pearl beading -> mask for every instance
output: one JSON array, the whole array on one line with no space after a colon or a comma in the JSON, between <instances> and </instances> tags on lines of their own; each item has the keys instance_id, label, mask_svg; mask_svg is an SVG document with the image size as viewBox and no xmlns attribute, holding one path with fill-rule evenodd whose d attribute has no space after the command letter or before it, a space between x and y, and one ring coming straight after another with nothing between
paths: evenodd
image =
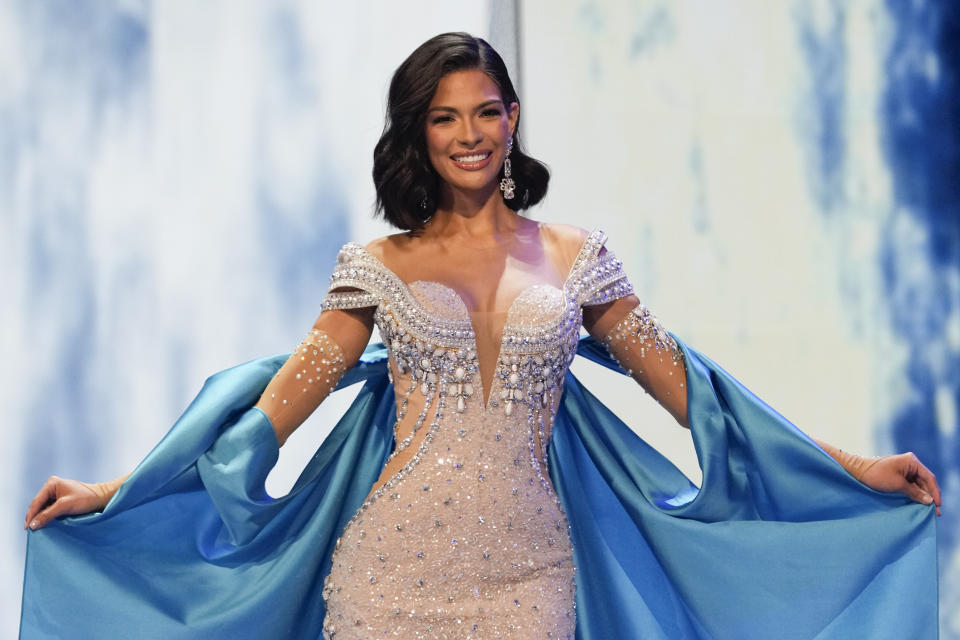
<instances>
[{"instance_id":1,"label":"pearl beading","mask_svg":"<svg viewBox=\"0 0 960 640\"><path fill-rule=\"evenodd\" d=\"M292 431L334 388L346 371L343 353L338 345L326 332L313 328L293 351L287 361L273 377L263 393L259 404L279 432L286 433Z\"/></svg>"},{"instance_id":2,"label":"pearl beading","mask_svg":"<svg viewBox=\"0 0 960 640\"><path fill-rule=\"evenodd\" d=\"M684 355L677 343L645 305L639 303L605 336L605 343L609 352L623 369L641 385L643 389L681 421L687 413L686 372Z\"/></svg>"},{"instance_id":3,"label":"pearl beading","mask_svg":"<svg viewBox=\"0 0 960 640\"><path fill-rule=\"evenodd\" d=\"M407 400L417 386L426 400L409 435L398 442L389 459L406 449L426 420L434 394L453 395L458 414L466 411L468 399L473 395L475 377L479 370L474 331L469 317L450 317L429 311L413 294L411 287L359 244L350 242L340 250L323 309L345 309L377 305L375 320L400 374L411 373L411 384L398 410L395 429L405 417ZM545 432L540 411L559 395L566 370L574 358L582 319L581 305L601 304L633 292L633 288L623 271L622 262L610 250L598 256L606 241L606 234L595 229L586 238L563 286L565 309L551 319L532 325L507 322L504 327L495 375L502 382L498 400L490 389L490 406L497 407L502 403L505 414L512 417L515 404L526 404L531 428L531 459L540 459L546 468ZM550 485L541 475L541 483ZM422 443L430 440L429 432Z\"/></svg>"},{"instance_id":4,"label":"pearl beading","mask_svg":"<svg viewBox=\"0 0 960 640\"><path fill-rule=\"evenodd\" d=\"M519 508L529 504L531 523L551 517L550 533L529 540L534 560L551 548L567 560L557 561L556 593L566 593L573 585L568 526L546 470L545 446L561 394L564 376L574 356L582 319L580 306L632 292L619 262L610 251L599 257L605 236L597 230L589 235L561 290L539 284L521 293L510 309L504 329L488 407L472 407L479 368L474 332L464 306L460 315L442 313L443 304L433 305L421 295L426 291L402 281L361 246L350 243L341 251L323 309L343 309L377 305L375 320L397 373L411 380L398 404L397 428L406 413L407 398L419 392L425 401L411 432L390 455L390 459L411 445L414 435L426 421L433 400L438 408L416 452L403 467L370 495L344 530L344 538L349 534L352 560L355 546L388 544L370 540L369 532L385 514L397 513L412 495L428 496L436 490L469 489L470 484L430 484L431 465L422 465L437 437L441 446L429 458L447 456L447 468L461 474L469 468L460 458L450 458L453 443L473 441L483 457L487 448L509 447L508 468L484 464L472 472L476 489L532 471L529 482L513 480L512 496ZM351 581L344 582L355 569L365 569L361 582L372 586L390 578L387 551L376 551L371 564L342 566L336 583L328 574L323 593L325 601ZM362 638L373 632L372 619L348 618L341 608L332 616L329 607L323 630L332 638ZM392 637L445 638L439 622L461 623L459 616L420 626L406 626L403 610L394 610L395 621L384 634ZM519 512L507 521L498 521L494 511L474 513L478 533L500 524L503 535L521 535ZM550 613L556 632L544 627L544 637L572 637L576 603L570 594L569 610ZM520 618L525 624L514 624L507 615L502 626L486 620L504 635L514 631L528 638L533 621ZM423 523L398 520L383 530L401 536ZM459 504L471 506L458 491L458 498L445 497L440 510ZM428 589L431 573L425 573L410 586L417 591ZM437 519L433 531L440 532L451 524L443 517ZM468 543L459 536L448 541L453 549ZM509 565L517 570L531 561L509 560ZM341 538L336 544L335 567L340 566ZM458 597L452 592L442 599L450 607ZM452 420L460 422L460 428L438 429ZM472 506L484 510L492 505L477 499ZM492 563L490 551L484 550L479 560ZM445 411L449 400L454 401L453 419ZM447 307L463 302L448 295ZM419 470L412 484L400 482ZM373 510L385 494L391 499ZM526 434L520 449L516 449L521 432ZM472 629L453 625L454 633ZM550 502L530 502L535 495ZM510 581L500 587L509 595ZM521 460L529 452L529 468ZM528 610L538 616L537 603ZM488 576L478 574L483 586ZM535 598L540 605L552 602ZM512 601L519 607L522 596Z\"/></svg>"},{"instance_id":5,"label":"pearl beading","mask_svg":"<svg viewBox=\"0 0 960 640\"><path fill-rule=\"evenodd\" d=\"M448 375L444 382L458 384L456 392L458 411L463 411L467 400L473 393L473 377L478 369L474 332L469 317L451 318L428 312L412 294L410 287L359 244L349 243L339 252L337 265L331 278L330 291L323 303L323 309L344 309L378 305L377 324L397 363L399 372L418 372L425 396L429 384L438 384L441 373ZM564 285L566 304L564 312L545 322L529 326L507 323L504 327L501 343L501 364L509 366L514 363L502 360L504 356L541 353L559 345L568 357L566 365L572 357L582 320L580 306L601 304L634 292L624 273L621 261L611 252L595 256L605 241L604 233L596 231L588 236ZM421 363L437 366L432 359L438 350L446 351L445 357L456 364L433 371L417 366ZM362 291L336 291L345 287Z\"/></svg>"},{"instance_id":6,"label":"pearl beading","mask_svg":"<svg viewBox=\"0 0 960 640\"><path fill-rule=\"evenodd\" d=\"M605 342L609 345L622 345L621 349L613 349L614 358L623 357L617 355L619 351L625 352L638 350L641 358L646 357L651 350L658 354L667 353L675 364L684 360L682 352L674 339L644 304L638 304L606 335ZM632 370L618 359L618 363L632 375Z\"/></svg>"}]
</instances>

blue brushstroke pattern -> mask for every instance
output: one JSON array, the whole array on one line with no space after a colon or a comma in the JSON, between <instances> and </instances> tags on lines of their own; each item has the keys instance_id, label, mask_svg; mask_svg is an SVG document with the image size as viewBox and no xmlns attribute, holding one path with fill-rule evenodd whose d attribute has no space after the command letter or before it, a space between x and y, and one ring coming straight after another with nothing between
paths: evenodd
<instances>
[{"instance_id":1,"label":"blue brushstroke pattern","mask_svg":"<svg viewBox=\"0 0 960 640\"><path fill-rule=\"evenodd\" d=\"M808 149L817 156L808 166L814 195L820 211L827 214L835 212L844 195L843 189L846 161L846 144L843 116L847 100L846 77L848 71L845 36L846 14L843 4L834 0L823 7L830 15L828 28L824 34L814 28L812 18L804 13L811 11L810 6L804 6L798 24L800 45L809 67L809 72L815 87L809 96L812 103L813 117L804 122L813 140Z\"/></svg>"},{"instance_id":2,"label":"blue brushstroke pattern","mask_svg":"<svg viewBox=\"0 0 960 640\"><path fill-rule=\"evenodd\" d=\"M890 0L885 4L893 22L892 42L886 64L888 83L883 99L883 146L891 171L897 211L926 233L924 246L905 245L893 224L884 229L882 260L883 281L889 298L890 326L907 347L906 373L912 393L891 419L890 428L898 449L914 451L943 480L960 474L960 437L936 429L935 392L946 387L955 407L960 406L960 355L952 348L947 336L960 313L960 300L956 285L960 267L960 68L960 3L925 1L907 3ZM948 494L941 529L941 568L946 570L957 553L960 500ZM941 610L954 611L960 602L955 582L945 581ZM904 268L919 259L927 263L926 277L916 277L917 270ZM945 630L945 638L957 638L952 630Z\"/></svg>"},{"instance_id":3,"label":"blue brushstroke pattern","mask_svg":"<svg viewBox=\"0 0 960 640\"><path fill-rule=\"evenodd\" d=\"M258 227L264 244L270 247L275 259L270 263L273 283L279 298L290 302L291 335L300 335L305 329L302 318L317 316L335 261L337 250L350 239L348 196L336 182L336 166L317 166L313 190L308 202L302 203L306 210L297 212L281 211L274 189L283 188L262 179L270 173L257 166L254 172L258 179L255 188ZM310 77L311 70L305 62L306 48L295 14L288 8L277 8L270 14L265 31L265 45L271 81L267 89L282 95L281 103L288 109L314 109L317 102L316 91ZM267 131L257 131L257 144L266 146ZM255 153L255 162L262 162L265 154ZM258 122L270 120L265 112ZM305 219L314 221L306 227L301 223ZM327 158L333 155L324 153L322 157Z\"/></svg>"},{"instance_id":4,"label":"blue brushstroke pattern","mask_svg":"<svg viewBox=\"0 0 960 640\"><path fill-rule=\"evenodd\" d=\"M142 89L149 72L149 36L145 3L127 3L128 9L120 12L112 3L38 2L23 0L13 8L24 43L22 63L32 81L17 107L19 124L5 131L4 156L11 167L30 155L45 171L29 188L34 192L28 224L27 260L21 263L27 297L18 302L30 331L41 332L43 327L57 327L55 335L27 335L24 339L54 344L57 362L36 364L49 370L46 378L22 391L29 396L22 425L24 471L16 495L17 504L26 505L52 467L88 477L89 470L98 468L100 449L93 444L105 426L97 408L104 391L97 388L92 355L97 347L91 338L97 334L94 258L85 237L91 214L87 207L88 166L78 162L65 162L55 143L44 142L38 131L65 127L60 118L74 118L65 124L82 127L76 138L86 145L95 145L110 110L124 107Z\"/></svg>"},{"instance_id":5,"label":"blue brushstroke pattern","mask_svg":"<svg viewBox=\"0 0 960 640\"><path fill-rule=\"evenodd\" d=\"M896 451L912 451L937 475L942 487L954 483L960 473L960 439L948 428L938 428L937 391L947 389L955 407L960 406L960 358L948 338L960 314L960 149L960 4L920 0L913 2L886 1L891 34L889 49L884 52L885 81L878 114L882 148L892 182L892 201L879 222L878 264L872 267L880 276L883 319L907 359L897 372L900 388L886 390L900 401L890 414L878 417L877 438ZM814 135L805 149L811 189L821 214L833 221L856 205L844 190L854 159L848 154L844 115L847 105L847 4L835 1L819 5L824 14L815 22L809 3L796 4L798 36L809 73L811 111L802 126ZM941 570L947 570L957 553L960 499L947 492L939 531ZM941 594L941 611L950 612L960 605L960 586L945 574ZM944 615L940 635L946 640L960 639ZM861 295L850 282L840 282L845 294Z\"/></svg>"}]
</instances>

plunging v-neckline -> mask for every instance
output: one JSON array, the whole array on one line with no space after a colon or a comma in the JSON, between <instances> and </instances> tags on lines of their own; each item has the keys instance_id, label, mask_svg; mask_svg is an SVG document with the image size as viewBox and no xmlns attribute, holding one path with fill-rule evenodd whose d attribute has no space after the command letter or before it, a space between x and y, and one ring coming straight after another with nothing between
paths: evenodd
<instances>
[{"instance_id":1,"label":"plunging v-neckline","mask_svg":"<svg viewBox=\"0 0 960 640\"><path fill-rule=\"evenodd\" d=\"M489 405L490 395L495 382L493 375L487 383L482 374L484 369L480 364L480 353L477 327L473 321L473 314L485 313L489 314L502 312L471 312L467 306L461 294L454 288L442 282L431 280L416 280L406 283L398 278L399 282L411 296L416 301L416 296L411 288L413 284L420 283L438 285L451 293L456 297L466 316L462 320L469 325L472 336L473 349L476 351L481 403L481 409L485 410ZM566 283L566 279L560 288L548 283L534 283L525 287L514 297L505 313L504 322L497 334L496 351L495 360L499 362L503 354L503 347L504 337L510 324L510 318L516 304L530 291L539 287L548 287L562 293ZM397 276L384 265L383 266L395 276ZM429 315L436 315L425 310ZM496 367L495 363L493 370L495 373Z\"/></svg>"},{"instance_id":2,"label":"plunging v-neckline","mask_svg":"<svg viewBox=\"0 0 960 640\"><path fill-rule=\"evenodd\" d=\"M421 283L438 285L453 294L466 314L466 318L459 319L469 326L472 339L472 345L477 354L478 375L480 388L481 409L485 411L489 405L490 397L495 381L493 375L488 383L479 372L484 370L480 365L480 353L477 340L478 333L470 311L461 294L455 288L440 281L419 279L407 282L402 279L379 258L362 246L357 245L392 278L398 283L425 314L432 316L438 315L425 309L414 293L411 285ZM567 285L574 274L592 235L597 231L593 230L584 240L573 263L570 267L563 282L559 288L550 283L542 282L534 283L523 288L513 299L507 309L503 323L497 336L496 360L498 363L503 355L504 336L510 324L510 317L517 302L522 299L527 292L538 287L549 287L558 291L565 296ZM492 371L496 372L496 364Z\"/></svg>"}]
</instances>

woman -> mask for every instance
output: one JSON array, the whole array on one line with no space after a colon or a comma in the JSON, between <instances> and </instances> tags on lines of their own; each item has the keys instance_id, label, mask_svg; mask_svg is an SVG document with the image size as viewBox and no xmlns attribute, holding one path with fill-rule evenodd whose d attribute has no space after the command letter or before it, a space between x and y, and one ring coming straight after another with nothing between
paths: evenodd
<instances>
[{"instance_id":1,"label":"woman","mask_svg":"<svg viewBox=\"0 0 960 640\"><path fill-rule=\"evenodd\" d=\"M929 562L931 513L902 507L903 499L873 493L827 465L821 452L706 360L668 334L641 303L601 232L535 222L516 213L541 201L549 181L545 167L522 152L519 141L519 101L500 56L480 38L452 32L426 41L397 69L390 87L387 125L374 154L379 212L404 232L341 250L321 316L304 340L262 387L262 371L206 389L185 416L192 429L176 428L131 477L93 485L52 477L30 504L25 523L35 531L64 515L103 511L102 517L63 521L50 550L28 556L23 635L58 625L33 599L30 578L57 549L96 548L105 553L140 533L154 543L129 562L165 568L183 561L166 579L183 584L192 576L205 586L180 597L164 590L164 577L145 579L134 569L102 570L77 551L65 573L93 576L98 584L133 584L139 595L118 594L127 624L143 638L212 633L233 637L316 637L319 617L328 638L573 638L576 630L599 637L772 637L813 637L813 629L842 635L876 612L856 610L867 600L897 593L899 587L858 583L835 587L833 596L807 595L790 626L783 605L826 576L785 569L768 585L770 565L748 568L750 560L822 552L840 582L859 565L919 569L903 548L920 547ZM361 359L375 322L386 345L390 381L390 431L378 440L364 439L361 428L327 438L339 448L320 452L290 495L275 502L266 496L256 470L271 467L276 450L333 389L377 358ZM581 324L682 426L694 428L704 465L704 486L699 492L664 461L629 437L566 372L578 348ZM941 505L936 479L911 453L865 460L819 443L851 476L873 490L904 493L919 503ZM726 553L744 568L726 576L743 585L723 585L741 606L770 606L731 620L722 596L705 597L685 581L702 579L715 590L708 568L682 564L701 547ZM367 386L348 416L355 425L385 424L381 400L389 387L366 374ZM884 550L884 559L838 561L829 554L879 526L898 532L866 545ZM706 526L736 522L735 538ZM303 546L322 549L305 570ZM779 602L770 603L771 585L785 589ZM319 565L325 607L315 598ZM907 514L900 523L884 512Z\"/></svg>"}]
</instances>

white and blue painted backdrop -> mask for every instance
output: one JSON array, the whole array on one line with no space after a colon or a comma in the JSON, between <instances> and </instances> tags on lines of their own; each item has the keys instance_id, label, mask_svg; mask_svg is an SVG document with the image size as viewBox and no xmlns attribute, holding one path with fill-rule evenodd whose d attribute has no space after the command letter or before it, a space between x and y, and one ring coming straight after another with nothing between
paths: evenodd
<instances>
[{"instance_id":1,"label":"white and blue painted backdrop","mask_svg":"<svg viewBox=\"0 0 960 640\"><path fill-rule=\"evenodd\" d=\"M207 2L0 0L0 311L3 360L0 411L7 433L0 479L8 490L0 523L0 637L15 637L23 554L22 514L30 497L50 473L93 481L128 472L158 440L211 372L295 345L316 316L338 246L350 239L365 241L389 230L372 218L371 151L382 127L385 90L392 70L418 43L441 31L466 30L487 37L510 58L521 94L524 142L553 169L551 192L535 217L606 228L645 302L673 329L811 434L869 455L912 449L936 472L946 492L941 530L941 637L960 640L960 584L957 410L960 391L960 87L960 6L930 1L522 2L449 3ZM626 381L601 393L640 432L694 477L699 476L688 435ZM348 398L334 397L286 445L269 487L276 493L289 486Z\"/></svg>"}]
</instances>

